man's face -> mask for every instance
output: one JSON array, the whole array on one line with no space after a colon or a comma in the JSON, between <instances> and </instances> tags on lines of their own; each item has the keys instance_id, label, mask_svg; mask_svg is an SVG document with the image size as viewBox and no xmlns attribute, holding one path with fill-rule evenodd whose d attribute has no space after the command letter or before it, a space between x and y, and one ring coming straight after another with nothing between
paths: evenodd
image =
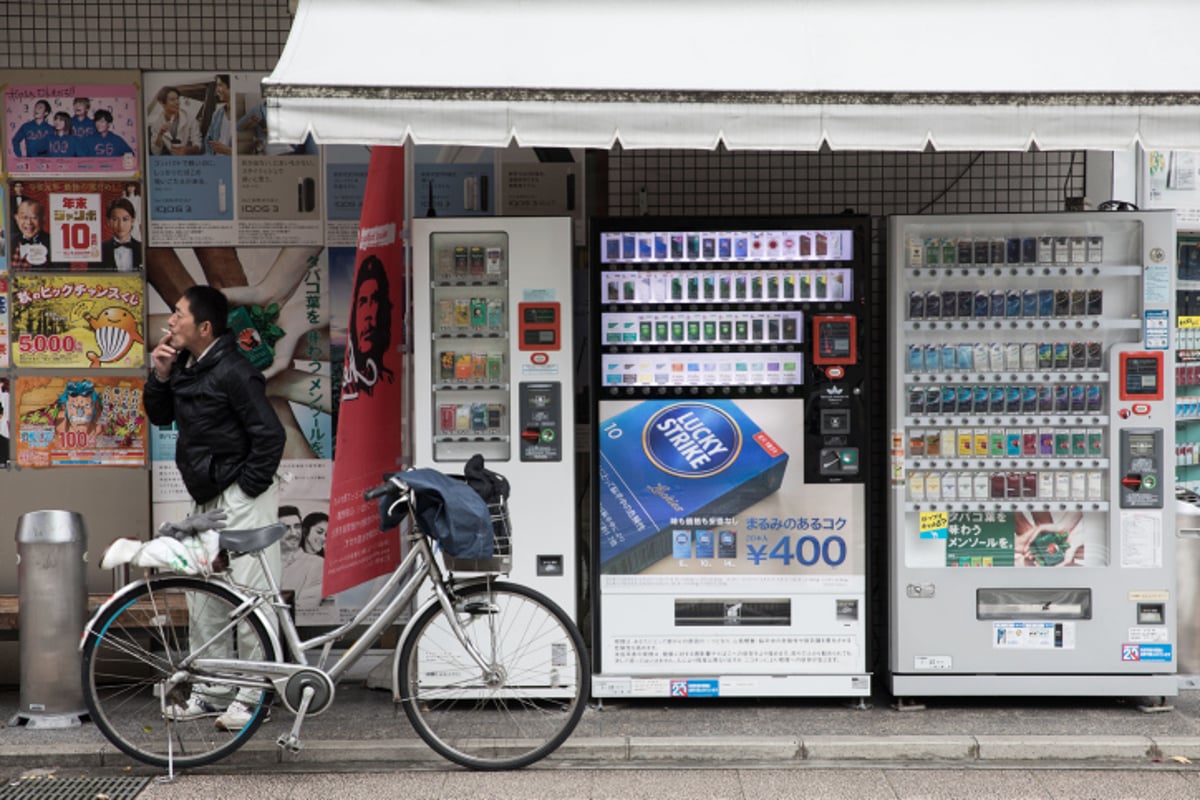
<instances>
[{"instance_id":1,"label":"man's face","mask_svg":"<svg viewBox=\"0 0 1200 800\"><path fill-rule=\"evenodd\" d=\"M50 111L49 105L40 101L34 105L34 116L37 121L41 122L49 115Z\"/></svg>"},{"instance_id":2,"label":"man's face","mask_svg":"<svg viewBox=\"0 0 1200 800\"><path fill-rule=\"evenodd\" d=\"M73 104L73 108L75 117L82 120L86 117L89 108L87 104L78 101Z\"/></svg>"},{"instance_id":3,"label":"man's face","mask_svg":"<svg viewBox=\"0 0 1200 800\"><path fill-rule=\"evenodd\" d=\"M167 94L165 101L165 110L168 117L174 117L180 112L180 97L178 93L172 91Z\"/></svg>"},{"instance_id":4,"label":"man's face","mask_svg":"<svg viewBox=\"0 0 1200 800\"><path fill-rule=\"evenodd\" d=\"M106 134L109 128L109 122L104 116L96 117L93 122L96 129L99 134Z\"/></svg>"},{"instance_id":5,"label":"man's face","mask_svg":"<svg viewBox=\"0 0 1200 800\"><path fill-rule=\"evenodd\" d=\"M369 278L360 285L354 308L356 333L356 342L354 343L358 353L367 353L373 349L377 335L377 327L380 302L380 288L378 282L374 279Z\"/></svg>"},{"instance_id":6,"label":"man's face","mask_svg":"<svg viewBox=\"0 0 1200 800\"><path fill-rule=\"evenodd\" d=\"M171 334L169 344L177 350L187 349L194 355L199 357L207 345L206 334L210 329L208 323L197 323L191 312L189 300L185 297L178 301L173 312L168 321L168 329Z\"/></svg>"},{"instance_id":7,"label":"man's face","mask_svg":"<svg viewBox=\"0 0 1200 800\"><path fill-rule=\"evenodd\" d=\"M120 208L114 208L109 217L109 222L116 239L122 242L129 240L134 226L134 220L127 210Z\"/></svg>"},{"instance_id":8,"label":"man's face","mask_svg":"<svg viewBox=\"0 0 1200 800\"><path fill-rule=\"evenodd\" d=\"M23 236L28 239L34 238L40 231L39 208L34 203L25 202L20 205L16 214L16 223L18 228Z\"/></svg>"},{"instance_id":9,"label":"man's face","mask_svg":"<svg viewBox=\"0 0 1200 800\"><path fill-rule=\"evenodd\" d=\"M301 519L299 515L286 514L279 517L279 522L283 523L288 528L281 542L283 548L289 550L294 550L300 547L302 534Z\"/></svg>"},{"instance_id":10,"label":"man's face","mask_svg":"<svg viewBox=\"0 0 1200 800\"><path fill-rule=\"evenodd\" d=\"M12 184L12 191L14 195L24 195L24 183L19 181Z\"/></svg>"}]
</instances>

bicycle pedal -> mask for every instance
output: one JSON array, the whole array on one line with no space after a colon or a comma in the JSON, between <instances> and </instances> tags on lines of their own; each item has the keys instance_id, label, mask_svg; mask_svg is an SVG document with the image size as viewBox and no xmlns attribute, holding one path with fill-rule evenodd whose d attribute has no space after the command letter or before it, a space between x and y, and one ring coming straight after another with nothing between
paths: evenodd
<instances>
[{"instance_id":1,"label":"bicycle pedal","mask_svg":"<svg viewBox=\"0 0 1200 800\"><path fill-rule=\"evenodd\" d=\"M293 754L299 753L303 748L303 742L293 734L289 733L280 735L276 741L277 746Z\"/></svg>"}]
</instances>

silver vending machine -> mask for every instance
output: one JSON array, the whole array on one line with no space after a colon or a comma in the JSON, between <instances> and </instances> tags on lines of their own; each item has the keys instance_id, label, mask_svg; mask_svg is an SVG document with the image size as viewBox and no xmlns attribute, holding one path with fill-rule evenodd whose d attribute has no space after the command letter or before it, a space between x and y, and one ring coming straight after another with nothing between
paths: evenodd
<instances>
[{"instance_id":1,"label":"silver vending machine","mask_svg":"<svg viewBox=\"0 0 1200 800\"><path fill-rule=\"evenodd\" d=\"M1173 368L1175 225L1172 211L892 217L889 224L890 384L890 670L893 695L1108 695L1163 696L1177 694L1177 617L1174 476L1174 388L1167 370Z\"/></svg>"}]
</instances>

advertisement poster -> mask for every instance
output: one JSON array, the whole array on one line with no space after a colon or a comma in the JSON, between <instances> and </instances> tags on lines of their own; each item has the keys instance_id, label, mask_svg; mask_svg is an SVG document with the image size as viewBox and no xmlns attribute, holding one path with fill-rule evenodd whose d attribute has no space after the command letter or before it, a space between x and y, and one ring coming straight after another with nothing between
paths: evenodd
<instances>
[{"instance_id":1,"label":"advertisement poster","mask_svg":"<svg viewBox=\"0 0 1200 800\"><path fill-rule=\"evenodd\" d=\"M1141 207L1145 209L1175 209L1177 228L1182 231L1200 231L1200 152L1175 150L1169 151L1148 150L1142 152L1142 198Z\"/></svg>"},{"instance_id":2,"label":"advertisement poster","mask_svg":"<svg viewBox=\"0 0 1200 800\"><path fill-rule=\"evenodd\" d=\"M225 245L236 240L233 130L237 120L233 118L231 76L227 73L167 73L144 73L145 133L147 156L148 232L156 246L188 246Z\"/></svg>"},{"instance_id":3,"label":"advertisement poster","mask_svg":"<svg viewBox=\"0 0 1200 800\"><path fill-rule=\"evenodd\" d=\"M134 272L143 269L143 255L141 224L141 186L137 181L15 180L10 183L11 243L10 259L13 269Z\"/></svg>"},{"instance_id":4,"label":"advertisement poster","mask_svg":"<svg viewBox=\"0 0 1200 800\"><path fill-rule=\"evenodd\" d=\"M69 466L143 466L145 462L147 425L142 405L143 380L139 377L91 376L17 377L13 414L16 421L15 460L18 466L35 468Z\"/></svg>"},{"instance_id":5,"label":"advertisement poster","mask_svg":"<svg viewBox=\"0 0 1200 800\"><path fill-rule=\"evenodd\" d=\"M329 459L332 455L332 384L330 368L328 270L322 247L290 247L286 248L149 248L147 258L149 348L153 348L162 337L171 310L188 287L202 283L222 289L231 303L230 324L238 334L245 355L265 373L267 397L276 410L287 433L283 469L305 471L303 466L290 466L290 462Z\"/></svg>"},{"instance_id":6,"label":"advertisement poster","mask_svg":"<svg viewBox=\"0 0 1200 800\"><path fill-rule=\"evenodd\" d=\"M140 131L136 84L10 84L5 90L4 153L7 172L15 176L91 176L104 175L131 176L139 170L142 137Z\"/></svg>"},{"instance_id":7,"label":"advertisement poster","mask_svg":"<svg viewBox=\"0 0 1200 800\"><path fill-rule=\"evenodd\" d=\"M10 405L10 385L8 377L0 377L0 465L7 466L10 460L11 448L10 440L12 435Z\"/></svg>"},{"instance_id":8,"label":"advertisement poster","mask_svg":"<svg viewBox=\"0 0 1200 800\"><path fill-rule=\"evenodd\" d=\"M403 428L405 393L402 358L405 301L404 290L403 193L392 190L404 182L404 149L399 147L373 148L360 229L343 367L330 512L331 519L324 570L324 593L333 594L389 572L400 562L400 541L395 531L380 532L378 508L362 500L363 491L379 484L383 475L400 467L404 453Z\"/></svg>"},{"instance_id":9,"label":"advertisement poster","mask_svg":"<svg viewBox=\"0 0 1200 800\"><path fill-rule=\"evenodd\" d=\"M442 216L447 217L478 216L491 216L495 214L495 195L494 166L489 157L488 162L474 163L423 163L420 155L430 150L448 150L453 148L421 148L415 168L414 185L414 217Z\"/></svg>"},{"instance_id":10,"label":"advertisement poster","mask_svg":"<svg viewBox=\"0 0 1200 800\"><path fill-rule=\"evenodd\" d=\"M12 277L12 306L11 319L14 366L25 368L142 368L145 364L145 347L143 325L143 285L139 275L29 275L17 274Z\"/></svg>"},{"instance_id":11,"label":"advertisement poster","mask_svg":"<svg viewBox=\"0 0 1200 800\"><path fill-rule=\"evenodd\" d=\"M795 674L862 669L865 557L862 484L805 484L803 430L794 421L804 416L799 399L777 400L683 400L605 401L600 403L599 506L599 561L604 669L630 674L691 670L706 674L771 672Z\"/></svg>"},{"instance_id":12,"label":"advertisement poster","mask_svg":"<svg viewBox=\"0 0 1200 800\"><path fill-rule=\"evenodd\" d=\"M239 225L239 243L262 245L300 245L324 243L322 225L324 193L321 184L320 160L315 142L310 138L304 143L294 146L271 144L268 140L264 103L261 94L261 81L265 74L234 74L233 79L237 187L237 217Z\"/></svg>"},{"instance_id":13,"label":"advertisement poster","mask_svg":"<svg viewBox=\"0 0 1200 800\"><path fill-rule=\"evenodd\" d=\"M8 278L0 272L0 368L6 368L10 367L9 334L9 321Z\"/></svg>"},{"instance_id":14,"label":"advertisement poster","mask_svg":"<svg viewBox=\"0 0 1200 800\"><path fill-rule=\"evenodd\" d=\"M326 197L326 217L325 244L330 247L355 247L366 184L370 152L370 148L364 146L330 145L321 148L323 154Z\"/></svg>"},{"instance_id":15,"label":"advertisement poster","mask_svg":"<svg viewBox=\"0 0 1200 800\"><path fill-rule=\"evenodd\" d=\"M969 567L1047 567L1104 565L1108 558L1104 535L1107 519L1102 515L1086 515L1078 511L1062 512L1040 511L995 511L991 512L953 512L948 515L948 535L946 539L946 566Z\"/></svg>"}]
</instances>

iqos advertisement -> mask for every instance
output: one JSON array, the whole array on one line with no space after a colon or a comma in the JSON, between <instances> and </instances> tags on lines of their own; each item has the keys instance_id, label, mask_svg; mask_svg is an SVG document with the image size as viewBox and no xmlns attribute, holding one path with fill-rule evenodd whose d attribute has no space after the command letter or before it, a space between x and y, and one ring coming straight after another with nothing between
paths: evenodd
<instances>
[{"instance_id":1,"label":"iqos advertisement","mask_svg":"<svg viewBox=\"0 0 1200 800\"><path fill-rule=\"evenodd\" d=\"M804 483L804 399L702 399L607 401L599 403L599 550L601 690L615 694L729 695L797 692L796 677L862 672L865 556L862 483ZM809 680L803 693L822 693L822 685ZM603 679L608 675L636 676L627 681Z\"/></svg>"}]
</instances>

